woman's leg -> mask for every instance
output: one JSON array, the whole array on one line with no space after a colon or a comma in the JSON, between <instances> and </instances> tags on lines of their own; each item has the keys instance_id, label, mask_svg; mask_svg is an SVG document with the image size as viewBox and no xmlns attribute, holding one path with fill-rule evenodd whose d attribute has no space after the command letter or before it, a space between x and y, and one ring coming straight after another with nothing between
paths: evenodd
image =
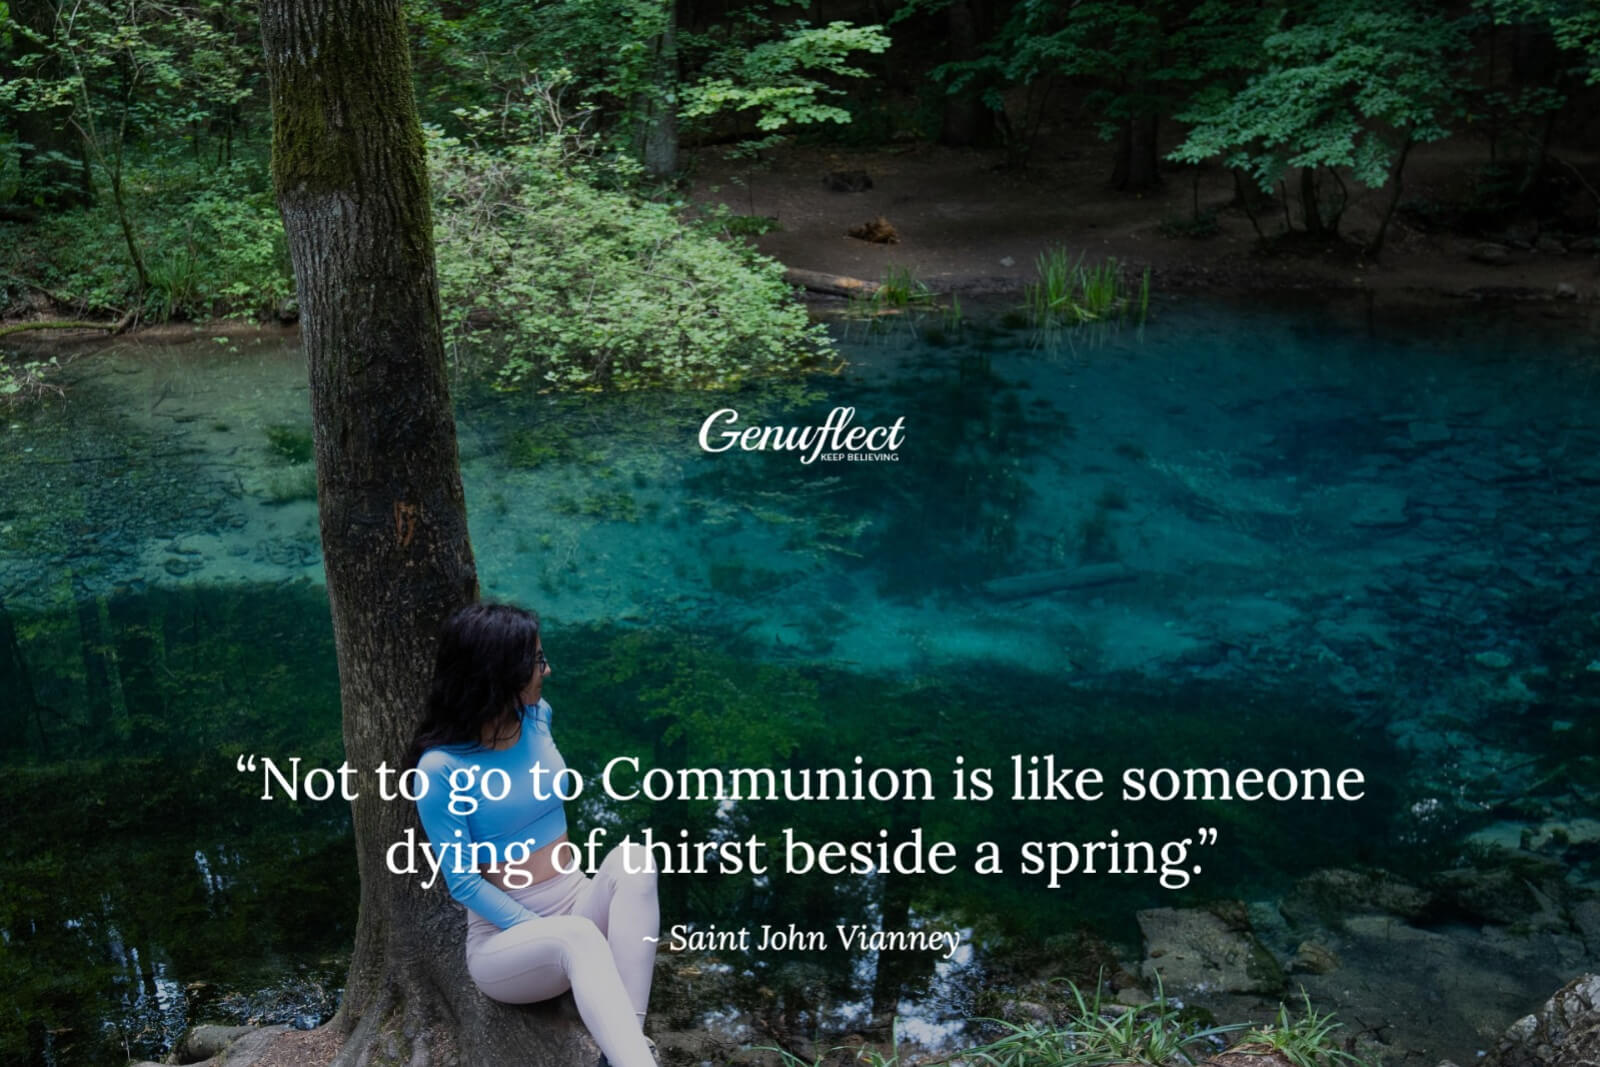
<instances>
[{"instance_id":1,"label":"woman's leg","mask_svg":"<svg viewBox=\"0 0 1600 1067\"><path fill-rule=\"evenodd\" d=\"M593 921L576 915L539 917L504 930L468 947L467 962L469 973L480 989L491 998L508 1003L529 1003L556 997L570 988L584 1023L612 1067L656 1067L632 1009L632 1003L615 966L607 941Z\"/></svg>"},{"instance_id":2,"label":"woman's leg","mask_svg":"<svg viewBox=\"0 0 1600 1067\"><path fill-rule=\"evenodd\" d=\"M618 847L611 851L573 905L572 914L590 919L606 937L615 965L641 1027L647 1010L660 927L656 868L645 849L637 847L628 850L628 859L643 871L629 872L624 861L624 848Z\"/></svg>"}]
</instances>

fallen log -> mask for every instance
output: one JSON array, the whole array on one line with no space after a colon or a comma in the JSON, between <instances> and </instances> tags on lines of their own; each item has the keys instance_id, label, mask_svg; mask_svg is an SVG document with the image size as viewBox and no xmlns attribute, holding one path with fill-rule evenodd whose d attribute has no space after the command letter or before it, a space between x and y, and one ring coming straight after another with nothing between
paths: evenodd
<instances>
[{"instance_id":1,"label":"fallen log","mask_svg":"<svg viewBox=\"0 0 1600 1067\"><path fill-rule=\"evenodd\" d=\"M879 284L852 277L786 267L784 277L785 283L803 288L810 292L849 297L870 297L880 289Z\"/></svg>"},{"instance_id":2,"label":"fallen log","mask_svg":"<svg viewBox=\"0 0 1600 1067\"><path fill-rule=\"evenodd\" d=\"M110 331L112 335L121 334L135 319L135 311L131 310L115 323L74 320L44 320L18 323L0 328L0 338L27 331L66 329L89 329Z\"/></svg>"}]
</instances>

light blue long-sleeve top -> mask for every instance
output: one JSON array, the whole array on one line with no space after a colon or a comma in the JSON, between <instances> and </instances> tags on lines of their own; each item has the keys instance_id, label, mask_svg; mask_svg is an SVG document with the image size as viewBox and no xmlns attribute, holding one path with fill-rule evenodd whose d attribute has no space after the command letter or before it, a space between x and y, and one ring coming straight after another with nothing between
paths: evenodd
<instances>
[{"instance_id":1,"label":"light blue long-sleeve top","mask_svg":"<svg viewBox=\"0 0 1600 1067\"><path fill-rule=\"evenodd\" d=\"M506 845L527 841L530 854L557 839L567 828L563 803L553 790L554 779L566 766L551 736L552 709L544 699L523 709L518 739L502 751L475 744L440 746L426 749L417 764L428 778L428 790L417 802L420 819L436 855L440 847L449 848L441 870L451 897L503 929L538 917L470 866L472 842L494 844L498 863L503 861ZM491 800L484 797L484 775L494 767L504 771L510 787L503 799ZM537 778L529 771L537 766L542 772ZM543 789L536 797L536 783Z\"/></svg>"}]
</instances>

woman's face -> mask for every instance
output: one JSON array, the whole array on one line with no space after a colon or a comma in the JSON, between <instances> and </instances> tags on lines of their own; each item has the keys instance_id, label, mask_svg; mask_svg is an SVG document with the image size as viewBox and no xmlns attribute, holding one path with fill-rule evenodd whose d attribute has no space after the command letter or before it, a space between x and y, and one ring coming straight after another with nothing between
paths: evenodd
<instances>
[{"instance_id":1,"label":"woman's face","mask_svg":"<svg viewBox=\"0 0 1600 1067\"><path fill-rule=\"evenodd\" d=\"M551 673L551 669L544 655L542 643L536 636L535 668L532 676L520 694L524 706L537 704L541 697L543 679Z\"/></svg>"}]
</instances>

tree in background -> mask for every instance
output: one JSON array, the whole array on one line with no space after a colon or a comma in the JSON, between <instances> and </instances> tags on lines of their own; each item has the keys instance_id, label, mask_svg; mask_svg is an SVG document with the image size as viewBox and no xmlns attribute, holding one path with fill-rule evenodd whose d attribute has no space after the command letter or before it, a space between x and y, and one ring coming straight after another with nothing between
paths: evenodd
<instances>
[{"instance_id":1,"label":"tree in background","mask_svg":"<svg viewBox=\"0 0 1600 1067\"><path fill-rule=\"evenodd\" d=\"M1181 0L1080 0L1076 2L1017 3L980 58L943 64L934 72L957 97L982 84L984 100L998 117L1014 165L1024 163L1055 91L1065 86L1080 87L1077 105L1090 116L1102 139L1114 143L1110 180L1111 187L1132 192L1160 184L1158 140L1161 120L1172 115L1200 81L1225 79L1257 57L1262 9L1207 0L1198 3ZM1008 89L1023 87L1027 94L1016 122L1007 117ZM906 10L925 9L928 5L913 3Z\"/></svg>"},{"instance_id":2,"label":"tree in background","mask_svg":"<svg viewBox=\"0 0 1600 1067\"><path fill-rule=\"evenodd\" d=\"M1369 189L1390 188L1390 196L1376 232L1366 244L1370 255L1380 250L1400 195L1405 162L1414 145L1446 138L1464 113L1467 36L1463 22L1436 9L1391 0L1362 0L1358 3L1320 3L1304 11L1285 11L1276 29L1262 41L1263 69L1235 92L1221 85L1205 88L1178 118L1193 124L1187 138L1169 157L1189 164L1214 159L1240 171L1264 190L1270 190L1288 170L1297 170L1303 231L1317 239L1336 235L1349 197L1343 174Z\"/></svg>"},{"instance_id":3,"label":"tree in background","mask_svg":"<svg viewBox=\"0 0 1600 1067\"><path fill-rule=\"evenodd\" d=\"M198 144L196 132L219 119L225 122L246 95L253 56L231 33L231 17L220 0L199 0L187 6L169 6L145 0L119 5L96 0L60 6L28 0L14 10L7 34L13 75L0 85L0 108L17 114L19 133L36 140L25 157L39 172L28 195L42 205L71 206L88 198L68 191L104 189L112 205L137 283L137 298L151 287L151 272L125 181L129 156L138 144ZM75 180L76 161L64 149L63 134L74 140L84 168Z\"/></svg>"},{"instance_id":4,"label":"tree in background","mask_svg":"<svg viewBox=\"0 0 1600 1067\"><path fill-rule=\"evenodd\" d=\"M1489 162L1478 182L1479 215L1513 215L1531 207L1537 214L1560 213L1558 185L1574 181L1587 192L1592 208L1589 222L1600 218L1600 190L1579 167L1552 154L1552 142L1560 120L1567 112L1575 94L1600 85L1600 6L1585 0L1477 0L1488 27L1488 68L1483 89L1474 100L1474 118L1488 126ZM1509 63L1502 60L1499 40L1510 31ZM1557 182L1550 182L1552 168L1561 173Z\"/></svg>"},{"instance_id":5,"label":"tree in background","mask_svg":"<svg viewBox=\"0 0 1600 1067\"><path fill-rule=\"evenodd\" d=\"M890 42L880 28L835 21L821 27L786 17L781 6L756 0L707 21L689 0L573 0L555 5L493 0L459 9L424 0L415 6L423 69L438 73L428 94L452 111L466 99L493 112L507 101L559 82L567 87L569 109L592 108L600 131L631 154L650 177L667 177L678 171L680 131L705 130L710 122L748 113L761 136L817 122L848 122L849 113L828 100L841 92L830 82L867 74L850 61L853 54L882 52Z\"/></svg>"},{"instance_id":6,"label":"tree in background","mask_svg":"<svg viewBox=\"0 0 1600 1067\"><path fill-rule=\"evenodd\" d=\"M13 0L8 4L0 4L0 99L11 105L0 112L9 119L10 128L3 131L6 140L0 142L16 162L16 181L4 199L20 207L25 218L34 209L55 210L86 204L93 198L89 172L81 141L69 128L70 108L25 101L19 90L27 78L57 79L62 76L56 56L40 52L36 42L51 40L56 18L55 7L44 0Z\"/></svg>"}]
</instances>

